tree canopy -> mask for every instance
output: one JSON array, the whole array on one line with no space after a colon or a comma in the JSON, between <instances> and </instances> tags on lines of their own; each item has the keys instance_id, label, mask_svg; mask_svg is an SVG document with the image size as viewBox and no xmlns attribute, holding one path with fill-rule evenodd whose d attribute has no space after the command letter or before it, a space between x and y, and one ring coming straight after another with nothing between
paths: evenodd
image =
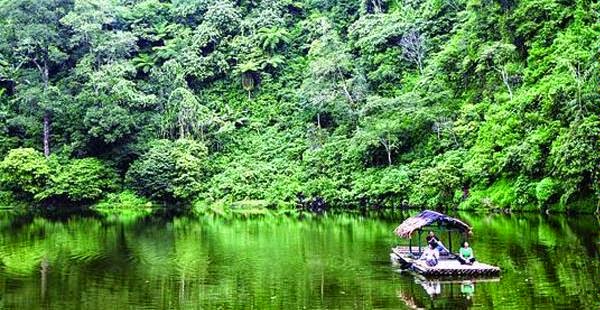
<instances>
[{"instance_id":1,"label":"tree canopy","mask_svg":"<svg viewBox=\"0 0 600 310\"><path fill-rule=\"evenodd\" d=\"M590 212L596 209L600 195L600 30L598 1L525 0L521 1L394 1L302 0L298 1L60 0L0 0L0 159L0 190L18 199L40 203L71 202L95 203L110 193L131 191L159 202L190 204L196 202L234 204L240 201L263 201L272 208L293 208L299 196L323 200L327 205L342 208L365 208L406 204L417 206Z\"/></svg>"}]
</instances>

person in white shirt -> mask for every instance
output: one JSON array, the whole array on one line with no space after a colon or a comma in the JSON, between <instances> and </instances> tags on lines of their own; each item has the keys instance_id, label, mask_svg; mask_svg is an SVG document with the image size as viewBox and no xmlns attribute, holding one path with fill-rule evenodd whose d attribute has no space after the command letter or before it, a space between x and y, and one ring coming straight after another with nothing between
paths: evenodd
<instances>
[{"instance_id":1,"label":"person in white shirt","mask_svg":"<svg viewBox=\"0 0 600 310\"><path fill-rule=\"evenodd\" d=\"M436 266L438 263L439 256L439 252L438 250L434 248L432 244L429 244L427 249L423 252L420 258L420 259L425 260L426 264L430 266Z\"/></svg>"}]
</instances>

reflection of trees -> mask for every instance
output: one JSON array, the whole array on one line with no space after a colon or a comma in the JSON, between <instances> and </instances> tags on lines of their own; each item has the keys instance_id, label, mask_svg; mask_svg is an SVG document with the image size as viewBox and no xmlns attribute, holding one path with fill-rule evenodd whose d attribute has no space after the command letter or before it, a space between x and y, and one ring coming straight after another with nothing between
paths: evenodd
<instances>
[{"instance_id":1,"label":"reflection of trees","mask_svg":"<svg viewBox=\"0 0 600 310\"><path fill-rule=\"evenodd\" d=\"M284 218L272 219L236 220L232 221L222 220L182 221L176 224L186 228L186 234L199 235L209 256L207 285L201 285L202 296L194 295L187 301L203 307L248 308L248 307L271 308L327 308L338 307L345 302L347 307L354 307L356 302L367 307L373 307L373 299L367 296L377 296L379 290L390 289L390 284L377 285L371 281L361 281L360 277L373 271L364 267L371 263L365 253L365 244L389 235L389 227L378 221L367 221L360 223L358 219L344 218L326 219L303 222ZM358 300L347 300L346 295L359 296ZM382 245L379 249L371 248L373 254L389 245Z\"/></svg>"},{"instance_id":2,"label":"reflection of trees","mask_svg":"<svg viewBox=\"0 0 600 310\"><path fill-rule=\"evenodd\" d=\"M101 246L97 241L95 234L101 225L95 220L86 220L70 221L66 223L52 222L41 218L37 218L28 225L24 225L9 233L0 234L0 243L4 246L0 247L0 255L4 271L9 274L25 276L30 275L38 271L42 263L50 265L61 257L68 257L76 261L89 261L100 258Z\"/></svg>"},{"instance_id":3,"label":"reflection of trees","mask_svg":"<svg viewBox=\"0 0 600 310\"><path fill-rule=\"evenodd\" d=\"M414 296L411 293L400 290L398 290L397 295L398 293L398 298L402 300L408 308L413 309L423 309L422 307L418 306Z\"/></svg>"},{"instance_id":4,"label":"reflection of trees","mask_svg":"<svg viewBox=\"0 0 600 310\"><path fill-rule=\"evenodd\" d=\"M0 293L3 297L1 306L20 308L35 306L44 293L45 305L54 305L59 301L75 302L77 307L89 309L101 308L108 304L123 308L135 305L140 307L181 308L393 308L398 307L398 295L419 307L464 309L470 305L461 293L460 283L442 284L441 294L432 299L412 277L398 276L390 271L387 250L397 242L391 231L398 221L388 222L351 216L341 216L299 220L284 218L264 218L244 220L178 218L169 220L150 218L129 219L124 221L75 218L63 221L54 221L37 217L21 218L13 223L10 217L0 217ZM502 282L478 284L473 299L479 306L502 305L520 307L530 304L532 298L541 303L547 302L559 305L573 303L571 296L582 295L582 301L574 301L575 307L592 308L597 299L592 284L599 278L597 256L596 222L541 216L524 217L459 215L474 226L473 246L480 260L500 265L503 269ZM578 259L564 254L583 254L588 259Z\"/></svg>"},{"instance_id":5,"label":"reflection of trees","mask_svg":"<svg viewBox=\"0 0 600 310\"><path fill-rule=\"evenodd\" d=\"M112 218L105 220L74 218L60 222L34 217L13 227L8 219L0 219L0 251L4 273L0 275L0 280L13 281L18 278L22 284L10 291L0 285L0 289L9 305L31 305L44 288L45 305L51 305L60 300L81 300L80 308L95 309L107 304L126 307L132 304L168 308L178 304L182 307L229 308L246 308L250 305L257 308L296 308L377 307L395 307L395 302L388 304L373 297L394 294L392 276L374 281L370 279L375 271L366 267L372 263L373 255L381 254L387 271L387 250L394 240L389 224L376 220L368 220L349 216L300 221L284 218L268 218L248 220L202 219L182 218L164 221L151 218L127 219L123 221Z\"/></svg>"},{"instance_id":6,"label":"reflection of trees","mask_svg":"<svg viewBox=\"0 0 600 310\"><path fill-rule=\"evenodd\" d=\"M598 259L591 259L590 253L594 253L597 246L589 242L590 232L594 231L592 222L584 219L573 219L557 216L527 215L512 216L504 215L490 215L481 219L467 214L460 214L461 218L472 224L474 233L473 247L481 260L499 265L503 270L503 281L514 283L519 286L511 290L499 290L492 286L486 286L487 290L484 294L489 296L494 304L506 303L511 300L518 302L536 296L538 302L573 307L590 308L597 298L589 286L597 283L599 266ZM572 305L573 300L567 296L582 296L576 300L582 305ZM591 272L581 272L587 269Z\"/></svg>"}]
</instances>

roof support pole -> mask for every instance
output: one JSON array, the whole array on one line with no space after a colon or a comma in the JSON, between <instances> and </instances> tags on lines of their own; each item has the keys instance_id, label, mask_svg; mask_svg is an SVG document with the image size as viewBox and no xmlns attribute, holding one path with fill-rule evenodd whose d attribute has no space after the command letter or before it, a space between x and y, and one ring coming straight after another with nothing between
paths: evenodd
<instances>
[{"instance_id":1,"label":"roof support pole","mask_svg":"<svg viewBox=\"0 0 600 310\"><path fill-rule=\"evenodd\" d=\"M420 256L422 252L421 247L421 238L422 230L420 229L418 229L418 244L419 250L419 254Z\"/></svg>"},{"instance_id":2,"label":"roof support pole","mask_svg":"<svg viewBox=\"0 0 600 310\"><path fill-rule=\"evenodd\" d=\"M448 238L449 248L448 248L450 253L452 253L452 240L451 235L452 237L451 230L448 230Z\"/></svg>"}]
</instances>

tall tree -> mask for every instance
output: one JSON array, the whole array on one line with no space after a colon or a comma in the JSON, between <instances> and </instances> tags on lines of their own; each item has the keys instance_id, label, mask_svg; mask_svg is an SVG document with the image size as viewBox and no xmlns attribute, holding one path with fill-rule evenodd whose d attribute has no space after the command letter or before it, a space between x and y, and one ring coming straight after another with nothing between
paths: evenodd
<instances>
[{"instance_id":1,"label":"tall tree","mask_svg":"<svg viewBox=\"0 0 600 310\"><path fill-rule=\"evenodd\" d=\"M170 94L165 111L162 127L165 136L172 138L186 139L199 137L203 142L206 137L206 131L213 121L214 117L210 110L200 103L195 95L187 88L182 87L176 89Z\"/></svg>"},{"instance_id":2,"label":"tall tree","mask_svg":"<svg viewBox=\"0 0 600 310\"><path fill-rule=\"evenodd\" d=\"M130 32L121 30L116 26L118 22L116 15L119 8L114 1L106 0L75 0L73 9L65 16L61 20L62 24L69 27L70 32L73 34L70 40L71 45L80 49L86 51L86 57L91 57L94 70L105 64L115 62L130 55L138 49L136 44L137 38Z\"/></svg>"},{"instance_id":3,"label":"tall tree","mask_svg":"<svg viewBox=\"0 0 600 310\"><path fill-rule=\"evenodd\" d=\"M365 77L357 69L353 63L354 58L335 30L327 20L320 20L321 36L317 40L313 41L309 53L310 63L306 77L300 90L300 94L306 105L317 113L317 125L321 128L321 114L325 112L342 111L354 117L359 108L359 104L364 100L368 89L368 84Z\"/></svg>"},{"instance_id":4,"label":"tall tree","mask_svg":"<svg viewBox=\"0 0 600 310\"><path fill-rule=\"evenodd\" d=\"M513 99L513 92L511 80L511 75L508 68L509 63L515 56L515 45L497 42L487 47L483 48L483 51L481 52L478 70L484 70L488 68L493 70L499 74L501 79L509 94L510 101Z\"/></svg>"},{"instance_id":5,"label":"tall tree","mask_svg":"<svg viewBox=\"0 0 600 310\"><path fill-rule=\"evenodd\" d=\"M35 85L41 88L41 92L37 93L33 101L37 108L36 110L41 110L43 126L43 148L45 156L50 156L50 144L52 111L49 92L53 76L67 58L66 50L67 34L59 21L66 13L72 5L72 1L66 0L21 0L19 1L0 1L0 20L5 21L0 26L0 49L14 68L32 69L37 72L40 85Z\"/></svg>"},{"instance_id":6,"label":"tall tree","mask_svg":"<svg viewBox=\"0 0 600 310\"><path fill-rule=\"evenodd\" d=\"M425 37L416 30L413 29L404 35L400 41L400 45L403 51L402 55L403 59L407 61L416 65L421 75L423 73L423 69L426 51Z\"/></svg>"}]
</instances>

